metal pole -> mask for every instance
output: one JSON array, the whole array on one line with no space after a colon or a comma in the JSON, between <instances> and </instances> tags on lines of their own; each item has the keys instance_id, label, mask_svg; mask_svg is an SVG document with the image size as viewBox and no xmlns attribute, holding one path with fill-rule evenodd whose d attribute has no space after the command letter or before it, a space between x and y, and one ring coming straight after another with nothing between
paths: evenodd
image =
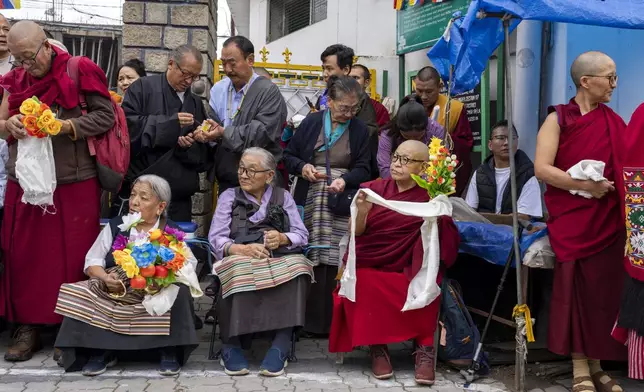
<instances>
[{"instance_id":1,"label":"metal pole","mask_svg":"<svg viewBox=\"0 0 644 392\"><path fill-rule=\"evenodd\" d=\"M503 19L504 26L505 40L504 49L505 53L506 107L506 115L508 123L508 142L510 153L510 177L513 224L513 241L515 265L516 269L517 293L517 305L523 305L522 274L522 263L518 239L519 239L519 225L517 211L517 198L516 167L514 155L514 144L516 143L513 128L512 111L512 90L510 60L510 47L509 26L511 19L507 17ZM515 390L519 392L525 392L525 359L527 350L525 340L522 334L522 328L517 317L516 344L515 379Z\"/></svg>"}]
</instances>

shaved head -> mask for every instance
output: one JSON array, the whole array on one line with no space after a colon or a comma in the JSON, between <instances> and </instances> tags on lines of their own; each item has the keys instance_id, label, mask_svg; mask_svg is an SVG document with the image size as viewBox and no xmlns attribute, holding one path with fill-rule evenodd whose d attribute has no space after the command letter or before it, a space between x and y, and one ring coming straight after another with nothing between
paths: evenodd
<instances>
[{"instance_id":1,"label":"shaved head","mask_svg":"<svg viewBox=\"0 0 644 392\"><path fill-rule=\"evenodd\" d=\"M407 140L401 143L396 151L399 152L404 152L408 154L412 158L417 160L428 161L429 159L429 151L428 147L425 143L415 140Z\"/></svg>"},{"instance_id":2,"label":"shaved head","mask_svg":"<svg viewBox=\"0 0 644 392\"><path fill-rule=\"evenodd\" d=\"M23 67L28 73L37 78L42 78L48 73L51 67L53 50L52 45L47 41L47 37L43 29L36 23L32 21L27 20L18 22L9 30L8 41L8 47L14 59L14 64L18 67Z\"/></svg>"},{"instance_id":3,"label":"shaved head","mask_svg":"<svg viewBox=\"0 0 644 392\"><path fill-rule=\"evenodd\" d=\"M609 56L604 53L597 51L590 51L580 54L573 62L571 68L571 77L577 88L582 87L582 77L587 76L603 75L603 73L615 68L615 63Z\"/></svg>"},{"instance_id":4,"label":"shaved head","mask_svg":"<svg viewBox=\"0 0 644 392\"><path fill-rule=\"evenodd\" d=\"M14 24L9 33L9 37L8 38L10 43L17 43L23 40L31 40L39 42L39 43L48 38L41 26L34 22L29 20L24 20L18 22Z\"/></svg>"},{"instance_id":5,"label":"shaved head","mask_svg":"<svg viewBox=\"0 0 644 392\"><path fill-rule=\"evenodd\" d=\"M416 76L416 79L424 82L431 81L435 81L436 83L440 83L441 78L438 72L434 67L430 66L426 66L420 70Z\"/></svg>"}]
</instances>

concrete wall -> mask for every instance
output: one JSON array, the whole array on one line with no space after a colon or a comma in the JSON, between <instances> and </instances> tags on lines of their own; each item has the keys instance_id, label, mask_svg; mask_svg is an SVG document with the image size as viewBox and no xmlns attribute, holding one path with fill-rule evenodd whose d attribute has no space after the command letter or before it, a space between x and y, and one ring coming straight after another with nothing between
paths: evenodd
<instances>
[{"instance_id":1,"label":"concrete wall","mask_svg":"<svg viewBox=\"0 0 644 392\"><path fill-rule=\"evenodd\" d=\"M641 65L644 60L644 51L638 50L644 39L644 31L568 24L555 24L553 29L552 46L548 57L545 71L548 75L543 106L552 105L566 102L575 95L575 88L569 73L570 66L578 55L589 50L598 50L606 53L615 60L619 77L618 87L613 94L613 100L609 105L628 122L633 112L644 100L644 81L641 77Z\"/></svg>"},{"instance_id":2,"label":"concrete wall","mask_svg":"<svg viewBox=\"0 0 644 392\"><path fill-rule=\"evenodd\" d=\"M122 61L132 58L138 58L144 62L149 73L160 73L166 71L171 50L183 44L191 44L198 48L204 56L204 63L201 73L203 79L207 80L207 87L202 98L206 98L212 84L213 66L216 55L217 0L198 0L186 1L180 0L144 1L125 0L123 11L123 38ZM213 185L206 180L205 175L200 176L200 191L193 196L193 221L198 224L197 236L206 236L210 224L213 196Z\"/></svg>"},{"instance_id":3,"label":"concrete wall","mask_svg":"<svg viewBox=\"0 0 644 392\"><path fill-rule=\"evenodd\" d=\"M250 17L249 38L254 43L257 53L265 45L270 52L269 62L283 63L282 53L287 46L293 53L291 60L292 64L321 65L320 56L326 47L333 44L342 43L354 49L360 63L378 71L378 93L382 93L382 70L389 70L388 87L388 96L398 99L398 59L396 55L396 13L392 6L391 0L327 0L327 19L285 36L272 42L267 42L268 20L268 0L250 0Z\"/></svg>"}]
</instances>

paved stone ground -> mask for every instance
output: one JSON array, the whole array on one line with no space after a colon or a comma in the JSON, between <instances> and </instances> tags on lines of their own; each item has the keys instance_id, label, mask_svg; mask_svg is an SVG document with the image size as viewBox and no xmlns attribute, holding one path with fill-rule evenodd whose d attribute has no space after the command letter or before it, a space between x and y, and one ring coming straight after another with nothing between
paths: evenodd
<instances>
[{"instance_id":1,"label":"paved stone ground","mask_svg":"<svg viewBox=\"0 0 644 392\"><path fill-rule=\"evenodd\" d=\"M249 355L253 372L249 376L233 378L225 375L218 363L207 359L209 338L211 327L207 325L199 334L202 342L178 377L164 378L156 374L156 364L132 363L120 364L97 378L87 378L77 373L65 374L52 359L53 350L50 341L46 349L38 353L28 362L11 364L0 360L0 392L52 392L57 391L144 392L188 391L229 392L276 391L307 392L322 392L328 390L343 392L360 391L368 392L377 391L385 392L420 391L413 379L413 364L410 345L404 344L391 348L392 359L396 372L395 379L380 382L369 375L369 357L365 350L358 350L345 358L344 365L336 364L336 356L327 351L327 341L305 339L297 343L297 362L290 364L284 376L272 379L260 377L257 371L268 342L256 341ZM445 392L472 391L491 392L510 390L500 379L512 384L512 370L494 369L493 378L483 379L469 385L464 385L462 377L456 372L439 365L436 383L430 390ZM565 380L558 384L532 378L528 382L530 392L566 392L570 386ZM204 297L196 304L200 314L205 314L211 300ZM0 356L5 351L9 338L5 332L0 339ZM630 383L626 391L644 391L644 384Z\"/></svg>"}]
</instances>

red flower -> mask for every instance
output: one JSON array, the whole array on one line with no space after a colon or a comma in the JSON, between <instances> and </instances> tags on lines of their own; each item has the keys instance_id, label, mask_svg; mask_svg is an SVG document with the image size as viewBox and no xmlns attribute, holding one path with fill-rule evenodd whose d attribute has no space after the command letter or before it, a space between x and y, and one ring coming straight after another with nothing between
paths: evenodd
<instances>
[{"instance_id":1,"label":"red flower","mask_svg":"<svg viewBox=\"0 0 644 392\"><path fill-rule=\"evenodd\" d=\"M439 177L438 180L438 184L441 185L445 183L445 179L443 177Z\"/></svg>"}]
</instances>

